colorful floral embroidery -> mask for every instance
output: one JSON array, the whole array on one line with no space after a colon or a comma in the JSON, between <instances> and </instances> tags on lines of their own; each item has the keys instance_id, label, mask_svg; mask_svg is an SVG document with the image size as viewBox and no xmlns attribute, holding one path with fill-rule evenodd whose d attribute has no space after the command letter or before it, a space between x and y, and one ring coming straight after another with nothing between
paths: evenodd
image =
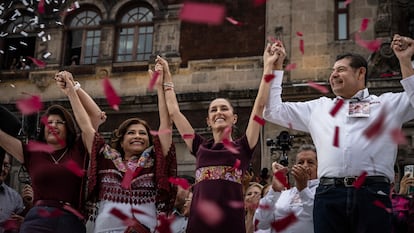
<instances>
[{"instance_id":1,"label":"colorful floral embroidery","mask_svg":"<svg viewBox=\"0 0 414 233\"><path fill-rule=\"evenodd\" d=\"M242 172L240 169L236 169L230 166L211 166L207 167L202 167L197 169L196 172L196 181L197 183L204 180L212 180L221 179L230 181L238 183L241 183Z\"/></svg>"},{"instance_id":2,"label":"colorful floral embroidery","mask_svg":"<svg viewBox=\"0 0 414 233\"><path fill-rule=\"evenodd\" d=\"M133 171L138 167L149 168L147 167L152 167L154 164L154 159L150 157L151 153L153 150L153 146L151 146L144 151L139 158L136 156L132 156L129 160L127 164L128 168ZM121 155L117 150L112 148L107 144L105 144L101 151L101 152L107 160L108 159L112 160L115 166L119 171L126 172L127 168L123 162Z\"/></svg>"}]
</instances>

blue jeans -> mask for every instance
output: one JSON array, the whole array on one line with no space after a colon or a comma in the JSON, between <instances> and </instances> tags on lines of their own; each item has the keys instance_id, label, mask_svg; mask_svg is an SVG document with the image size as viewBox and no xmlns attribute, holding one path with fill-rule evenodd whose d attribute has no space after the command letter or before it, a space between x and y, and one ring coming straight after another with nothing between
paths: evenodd
<instances>
[{"instance_id":1,"label":"blue jeans","mask_svg":"<svg viewBox=\"0 0 414 233\"><path fill-rule=\"evenodd\" d=\"M313 215L314 217L314 227L315 233L391 233L391 212L390 185L386 183L376 183L359 188L330 185L319 185L316 190ZM380 207L373 202L380 201L386 208Z\"/></svg>"},{"instance_id":2,"label":"blue jeans","mask_svg":"<svg viewBox=\"0 0 414 233\"><path fill-rule=\"evenodd\" d=\"M53 207L35 206L30 209L25 218L22 224L20 229L20 233L86 233L86 228L83 222L76 216L71 213L62 210L61 215L52 217L38 215L46 210L50 213L57 209Z\"/></svg>"}]
</instances>

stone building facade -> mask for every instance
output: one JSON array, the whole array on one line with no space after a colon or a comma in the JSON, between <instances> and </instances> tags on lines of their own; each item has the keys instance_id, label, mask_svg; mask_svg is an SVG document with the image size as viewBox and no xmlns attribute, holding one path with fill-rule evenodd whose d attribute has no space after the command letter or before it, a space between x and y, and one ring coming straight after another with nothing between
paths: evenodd
<instances>
[{"instance_id":1,"label":"stone building facade","mask_svg":"<svg viewBox=\"0 0 414 233\"><path fill-rule=\"evenodd\" d=\"M310 80L329 86L327 82L331 68L337 54L348 52L359 52L369 59L370 73L368 84L371 92L378 94L390 91L395 92L401 91L398 62L388 47L393 34L398 33L408 36L414 36L414 2L407 0L359 0L347 5L341 0L270 0L257 7L252 0L205 0L197 2L220 4L226 6L226 16L239 21L242 25L235 25L226 20L219 26L182 22L178 16L185 1L179 0L110 0L48 1L43 14L38 14L36 1L22 1L0 1L0 24L0 103L19 115L15 105L16 100L26 97L25 93L40 95L46 107L57 103L69 107L68 101L55 86L52 78L58 70L69 70L108 115L108 121L99 129L107 137L126 118L136 116L146 119L154 129L158 124L156 97L155 92L148 91L148 69L153 67L155 55L160 55L168 59L174 76L175 88L182 111L193 124L197 132L208 135L205 122L209 102L216 97L225 97L233 102L239 115L238 127L242 133L246 125L262 73L262 55L264 46L269 37L280 39L284 42L288 55L287 63L295 63L297 68L285 73L283 98L287 101L300 101L318 98L322 94L304 84ZM288 154L291 163L299 144L312 141L307 134L283 128L267 123L263 128L261 138L255 152L253 166L257 174L262 167L270 167L271 161L278 159L280 151L271 149L266 142L268 138L275 141L280 132L286 130L293 136L291 149ZM194 171L194 158L189 153L179 135L174 134L178 152L179 173L192 175ZM119 111L112 110L105 100L101 82L107 76L122 99ZM381 48L374 53L356 44L354 39L364 17L370 20L367 30L360 33L363 40L381 39ZM410 121L403 126L410 144L401 147L399 154L400 164L412 163L413 125ZM39 67L34 64L28 70L16 68L14 63L31 56L46 63L46 67ZM26 122L35 122L37 117L21 118ZM21 137L26 138L29 130L25 129ZM304 45L302 54L300 45L302 39Z\"/></svg>"}]
</instances>

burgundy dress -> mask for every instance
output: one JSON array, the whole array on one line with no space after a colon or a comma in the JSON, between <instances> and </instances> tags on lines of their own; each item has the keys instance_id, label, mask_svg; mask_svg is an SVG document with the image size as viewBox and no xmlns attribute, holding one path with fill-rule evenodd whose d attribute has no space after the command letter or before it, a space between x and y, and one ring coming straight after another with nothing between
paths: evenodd
<instances>
[{"instance_id":1,"label":"burgundy dress","mask_svg":"<svg viewBox=\"0 0 414 233\"><path fill-rule=\"evenodd\" d=\"M213 139L207 140L196 133L193 143L193 148L192 150L196 157L196 183L194 186L190 214L187 229L187 233L245 233L245 219L244 208L239 205L243 202L243 196L241 180L244 173L247 169L253 153L254 148L250 149L246 136L244 136L233 142L234 147L241 153L234 154L227 150L222 143L214 144ZM205 207L205 203L216 205L220 208L222 215L221 219L211 222L205 220L212 220L198 209ZM237 159L241 162L238 169L233 169Z\"/></svg>"}]
</instances>

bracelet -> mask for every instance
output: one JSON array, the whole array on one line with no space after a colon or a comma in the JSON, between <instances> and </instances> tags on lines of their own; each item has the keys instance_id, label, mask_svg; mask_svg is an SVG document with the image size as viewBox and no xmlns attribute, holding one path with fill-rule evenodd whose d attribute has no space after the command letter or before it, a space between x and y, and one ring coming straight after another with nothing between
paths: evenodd
<instances>
[{"instance_id":1,"label":"bracelet","mask_svg":"<svg viewBox=\"0 0 414 233\"><path fill-rule=\"evenodd\" d=\"M80 89L81 88L81 84L77 81L74 82L75 86L74 84L74 90L76 91Z\"/></svg>"},{"instance_id":2,"label":"bracelet","mask_svg":"<svg viewBox=\"0 0 414 233\"><path fill-rule=\"evenodd\" d=\"M169 87L164 87L164 91L169 91L174 89L174 87L167 86Z\"/></svg>"},{"instance_id":3,"label":"bracelet","mask_svg":"<svg viewBox=\"0 0 414 233\"><path fill-rule=\"evenodd\" d=\"M174 86L173 82L164 82L163 85L165 87L169 87L174 88Z\"/></svg>"}]
</instances>

